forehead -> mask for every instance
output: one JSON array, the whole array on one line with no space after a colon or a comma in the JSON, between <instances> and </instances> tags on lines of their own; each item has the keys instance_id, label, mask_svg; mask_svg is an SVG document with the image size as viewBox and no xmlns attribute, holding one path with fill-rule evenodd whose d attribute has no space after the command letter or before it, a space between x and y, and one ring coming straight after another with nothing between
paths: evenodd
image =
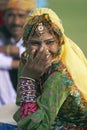
<instances>
[{"instance_id":1,"label":"forehead","mask_svg":"<svg viewBox=\"0 0 87 130\"><path fill-rule=\"evenodd\" d=\"M38 39L36 38L41 39L49 39L54 37L54 35L53 30L49 28L41 23L39 23L35 28L33 31L33 35L29 36L32 37L29 39ZM31 33L32 33L32 32L31 31Z\"/></svg>"},{"instance_id":2,"label":"forehead","mask_svg":"<svg viewBox=\"0 0 87 130\"><path fill-rule=\"evenodd\" d=\"M17 9L9 9L5 11L5 15L6 13L7 15L11 13L12 14L24 14L24 15L28 12L23 10L19 9L21 10Z\"/></svg>"},{"instance_id":3,"label":"forehead","mask_svg":"<svg viewBox=\"0 0 87 130\"><path fill-rule=\"evenodd\" d=\"M30 38L28 39L39 40L45 40L54 38L54 36L48 32L46 32L44 33L39 36L38 35L34 36L33 36Z\"/></svg>"}]
</instances>

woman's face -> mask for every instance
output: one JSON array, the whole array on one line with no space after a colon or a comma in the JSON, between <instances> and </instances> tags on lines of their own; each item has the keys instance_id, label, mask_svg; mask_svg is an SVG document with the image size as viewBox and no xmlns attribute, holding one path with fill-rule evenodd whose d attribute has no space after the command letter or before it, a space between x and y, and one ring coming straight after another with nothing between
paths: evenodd
<instances>
[{"instance_id":1,"label":"woman's face","mask_svg":"<svg viewBox=\"0 0 87 130\"><path fill-rule=\"evenodd\" d=\"M39 36L38 34L33 36L30 38L29 37L28 45L28 49L30 53L32 50L35 50L36 53L39 49L40 50L41 47L45 49L51 59L53 59L56 54L57 54L59 46L58 43L58 38L57 40L56 36L53 36L55 35L50 33L46 30L45 32L44 30Z\"/></svg>"}]
</instances>

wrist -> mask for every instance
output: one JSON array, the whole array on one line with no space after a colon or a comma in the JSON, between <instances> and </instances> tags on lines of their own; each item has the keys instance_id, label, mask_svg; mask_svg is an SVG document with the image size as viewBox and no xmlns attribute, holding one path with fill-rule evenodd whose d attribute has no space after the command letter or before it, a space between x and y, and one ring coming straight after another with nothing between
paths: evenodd
<instances>
[{"instance_id":1,"label":"wrist","mask_svg":"<svg viewBox=\"0 0 87 130\"><path fill-rule=\"evenodd\" d=\"M36 102L36 89L35 82L36 84L35 80L32 79L27 77L20 77L20 79L18 85L20 92L21 103L26 102Z\"/></svg>"},{"instance_id":2,"label":"wrist","mask_svg":"<svg viewBox=\"0 0 87 130\"><path fill-rule=\"evenodd\" d=\"M20 79L25 79L30 80L34 82L35 82L35 79L34 79L30 77L24 76L20 76Z\"/></svg>"}]
</instances>

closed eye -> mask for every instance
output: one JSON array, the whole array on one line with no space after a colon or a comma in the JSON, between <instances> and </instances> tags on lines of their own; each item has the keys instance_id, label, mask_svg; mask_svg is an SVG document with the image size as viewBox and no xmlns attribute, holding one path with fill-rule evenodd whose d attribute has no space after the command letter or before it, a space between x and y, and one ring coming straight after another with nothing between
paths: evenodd
<instances>
[{"instance_id":1,"label":"closed eye","mask_svg":"<svg viewBox=\"0 0 87 130\"><path fill-rule=\"evenodd\" d=\"M51 40L47 40L45 41L47 45L52 44L54 44L55 40L56 39L49 39Z\"/></svg>"},{"instance_id":2,"label":"closed eye","mask_svg":"<svg viewBox=\"0 0 87 130\"><path fill-rule=\"evenodd\" d=\"M56 39L46 39L48 40L43 40L39 41L35 40L29 40L29 42L27 43L34 45L41 45L43 42L48 45L53 44L54 44L55 40Z\"/></svg>"},{"instance_id":3,"label":"closed eye","mask_svg":"<svg viewBox=\"0 0 87 130\"><path fill-rule=\"evenodd\" d=\"M31 40L28 42L33 45L41 45L41 41Z\"/></svg>"}]
</instances>

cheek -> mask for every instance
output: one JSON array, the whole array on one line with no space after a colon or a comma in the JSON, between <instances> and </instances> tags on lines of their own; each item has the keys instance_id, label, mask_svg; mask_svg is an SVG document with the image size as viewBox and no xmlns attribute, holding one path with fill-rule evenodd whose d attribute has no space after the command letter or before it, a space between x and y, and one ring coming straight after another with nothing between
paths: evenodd
<instances>
[{"instance_id":1,"label":"cheek","mask_svg":"<svg viewBox=\"0 0 87 130\"><path fill-rule=\"evenodd\" d=\"M49 48L49 49L51 52L56 54L58 51L58 45L54 45Z\"/></svg>"},{"instance_id":2,"label":"cheek","mask_svg":"<svg viewBox=\"0 0 87 130\"><path fill-rule=\"evenodd\" d=\"M10 23L14 21L14 19L12 16L8 16L7 20L9 24Z\"/></svg>"},{"instance_id":3,"label":"cheek","mask_svg":"<svg viewBox=\"0 0 87 130\"><path fill-rule=\"evenodd\" d=\"M8 18L6 22L6 26L7 26L9 30L11 25L12 25L13 21L13 19L9 18Z\"/></svg>"},{"instance_id":4,"label":"cheek","mask_svg":"<svg viewBox=\"0 0 87 130\"><path fill-rule=\"evenodd\" d=\"M25 20L27 17L24 18L21 18L20 20L21 24L23 24L24 26Z\"/></svg>"}]
</instances>

